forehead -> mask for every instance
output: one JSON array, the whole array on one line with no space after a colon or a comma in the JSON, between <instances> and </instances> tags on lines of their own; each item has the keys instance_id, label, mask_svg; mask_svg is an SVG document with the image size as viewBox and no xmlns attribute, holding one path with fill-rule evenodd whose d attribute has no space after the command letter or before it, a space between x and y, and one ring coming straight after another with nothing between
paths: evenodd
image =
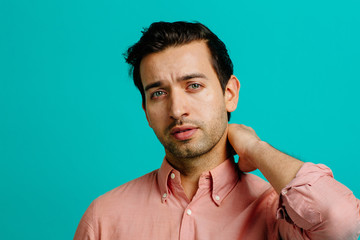
<instances>
[{"instance_id":1,"label":"forehead","mask_svg":"<svg viewBox=\"0 0 360 240\"><path fill-rule=\"evenodd\" d=\"M142 60L140 64L140 74L143 84L153 81L160 81L179 78L185 74L196 73L201 73L207 76L216 74L211 63L211 54L205 41L195 41L190 43L178 46L168 48L160 52L147 55Z\"/></svg>"}]
</instances>

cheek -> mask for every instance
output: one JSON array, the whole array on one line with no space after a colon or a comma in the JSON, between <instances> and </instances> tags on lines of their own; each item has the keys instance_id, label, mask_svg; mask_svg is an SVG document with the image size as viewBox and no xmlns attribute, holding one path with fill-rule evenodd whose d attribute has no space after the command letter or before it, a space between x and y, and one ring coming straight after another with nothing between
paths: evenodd
<instances>
[{"instance_id":1,"label":"cheek","mask_svg":"<svg viewBox=\"0 0 360 240\"><path fill-rule=\"evenodd\" d=\"M195 99L192 100L194 101L190 104L192 108L192 109L196 109L197 112L201 112L201 114L205 116L213 115L224 109L225 109L225 104L224 95L220 92L208 92L200 96L200 95Z\"/></svg>"},{"instance_id":2,"label":"cheek","mask_svg":"<svg viewBox=\"0 0 360 240\"><path fill-rule=\"evenodd\" d=\"M161 120L163 119L163 115L162 117L161 114L163 111L158 111L150 109L149 109L147 113L147 119L149 123L150 127L154 129L159 128L159 125L161 125Z\"/></svg>"}]
</instances>

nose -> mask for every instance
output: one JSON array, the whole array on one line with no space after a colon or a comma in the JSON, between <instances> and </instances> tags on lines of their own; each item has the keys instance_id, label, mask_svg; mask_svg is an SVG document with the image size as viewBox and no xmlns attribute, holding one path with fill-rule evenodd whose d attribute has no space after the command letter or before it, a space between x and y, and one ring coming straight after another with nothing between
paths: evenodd
<instances>
[{"instance_id":1,"label":"nose","mask_svg":"<svg viewBox=\"0 0 360 240\"><path fill-rule=\"evenodd\" d=\"M181 92L182 91L173 90L171 93L170 97L169 106L169 112L170 118L177 120L179 120L189 115L188 108L189 107L187 103L186 94Z\"/></svg>"}]
</instances>

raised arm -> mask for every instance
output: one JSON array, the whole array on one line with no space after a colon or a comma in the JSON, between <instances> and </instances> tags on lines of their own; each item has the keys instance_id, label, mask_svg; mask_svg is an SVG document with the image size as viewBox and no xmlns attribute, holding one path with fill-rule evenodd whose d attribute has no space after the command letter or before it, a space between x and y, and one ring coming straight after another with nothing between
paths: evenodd
<instances>
[{"instance_id":1,"label":"raised arm","mask_svg":"<svg viewBox=\"0 0 360 240\"><path fill-rule=\"evenodd\" d=\"M252 128L243 125L233 124L229 124L228 138L230 143L233 147L239 157L239 166L242 171L247 172L259 169L265 177L278 193L294 178L303 164L303 162L279 151L264 141L261 141Z\"/></svg>"},{"instance_id":2,"label":"raised arm","mask_svg":"<svg viewBox=\"0 0 360 240\"><path fill-rule=\"evenodd\" d=\"M228 130L228 138L230 143L239 156L239 166L242 171L246 172L259 169L280 196L279 200L280 206L277 202L275 207L279 205L277 215L273 217L279 220L274 231L279 233L282 239L319 239L336 240L356 240L360 233L360 202L347 187L336 181L333 177L331 170L324 165L320 164L304 163L277 150L265 142L261 141L252 128L242 125L230 124ZM282 222L280 219L287 220Z\"/></svg>"}]
</instances>

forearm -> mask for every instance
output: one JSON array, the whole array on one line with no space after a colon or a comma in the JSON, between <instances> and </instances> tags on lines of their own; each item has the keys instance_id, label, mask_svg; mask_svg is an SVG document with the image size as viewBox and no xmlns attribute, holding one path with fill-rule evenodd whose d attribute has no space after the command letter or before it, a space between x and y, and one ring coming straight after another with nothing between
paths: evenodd
<instances>
[{"instance_id":1,"label":"forearm","mask_svg":"<svg viewBox=\"0 0 360 240\"><path fill-rule=\"evenodd\" d=\"M277 221L279 228L277 232L281 233L283 239L333 239L340 240L357 239L360 233L360 202L355 197L350 190L334 179L331 170L325 166L320 164L304 163L277 150L265 142L261 141L252 128L243 125L229 124L228 138L230 143L239 156L239 160L238 164L241 171L247 172L259 169L267 179L280 196L280 209L278 201L274 202L274 208L278 208L276 219L284 219L287 221Z\"/></svg>"},{"instance_id":2,"label":"forearm","mask_svg":"<svg viewBox=\"0 0 360 240\"><path fill-rule=\"evenodd\" d=\"M249 161L253 162L255 166L259 169L264 176L278 193L294 178L299 170L303 164L303 162L279 151L267 143L263 141L258 141L254 143L250 150L246 152L246 156Z\"/></svg>"},{"instance_id":3,"label":"forearm","mask_svg":"<svg viewBox=\"0 0 360 240\"><path fill-rule=\"evenodd\" d=\"M285 154L277 150L265 142L260 140L253 129L244 125L234 124L229 124L228 129L228 138L231 145L239 156L239 167L242 171L247 172L259 169L278 193L294 178L303 164L303 162Z\"/></svg>"},{"instance_id":4,"label":"forearm","mask_svg":"<svg viewBox=\"0 0 360 240\"><path fill-rule=\"evenodd\" d=\"M317 165L310 163L304 164L303 162L285 154L277 150L265 142L261 141L255 144L253 144L251 153L246 157L253 162L268 180L279 194L281 193L280 201L285 215L289 216L292 223L295 223L296 228L290 225L281 231L284 239L294 239L294 235L293 231L299 231L295 235L302 236L306 239L305 235L311 239L330 239L343 240L357 239L360 229L359 202L349 189L334 179L330 169L321 164Z\"/></svg>"}]
</instances>

